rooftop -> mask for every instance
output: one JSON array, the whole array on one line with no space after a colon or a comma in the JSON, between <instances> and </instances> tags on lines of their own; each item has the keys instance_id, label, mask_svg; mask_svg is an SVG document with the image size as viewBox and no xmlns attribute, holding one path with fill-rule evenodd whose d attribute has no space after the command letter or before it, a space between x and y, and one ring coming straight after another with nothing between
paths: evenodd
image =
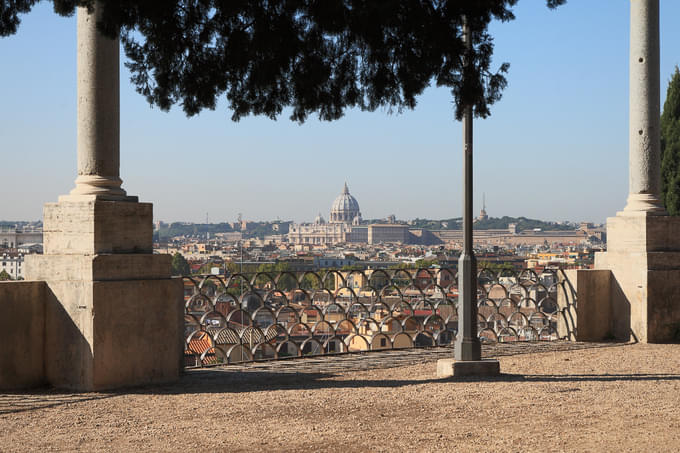
<instances>
[{"instance_id":1,"label":"rooftop","mask_svg":"<svg viewBox=\"0 0 680 453\"><path fill-rule=\"evenodd\" d=\"M622 344L593 344L554 342L485 346L485 355L499 356L503 376L491 379L436 380L435 361L451 353L449 349L412 350L293 360L189 371L178 384L136 389L128 392L75 394L52 391L0 395L0 445L8 451L24 451L29 444L32 449L101 451L137 449L147 451L223 450L348 451L528 451L665 451L680 442L680 345Z\"/></svg>"}]
</instances>

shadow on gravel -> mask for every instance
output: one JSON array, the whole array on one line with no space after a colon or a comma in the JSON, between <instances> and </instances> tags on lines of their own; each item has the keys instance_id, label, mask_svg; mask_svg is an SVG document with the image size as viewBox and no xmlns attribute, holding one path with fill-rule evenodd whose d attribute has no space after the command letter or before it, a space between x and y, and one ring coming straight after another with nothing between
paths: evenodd
<instances>
[{"instance_id":1,"label":"shadow on gravel","mask_svg":"<svg viewBox=\"0 0 680 453\"><path fill-rule=\"evenodd\" d=\"M603 375L593 374L563 375L519 375L505 374L506 381L521 382L609 382L628 381L632 382L639 381L680 381L680 375L676 374L601 374Z\"/></svg>"},{"instance_id":2,"label":"shadow on gravel","mask_svg":"<svg viewBox=\"0 0 680 453\"><path fill-rule=\"evenodd\" d=\"M8 393L0 394L0 416L7 414L11 414L42 409L54 408L61 406L110 398L116 396L115 394L99 393L86 393L76 394L50 389L38 390L31 393Z\"/></svg>"},{"instance_id":3,"label":"shadow on gravel","mask_svg":"<svg viewBox=\"0 0 680 453\"><path fill-rule=\"evenodd\" d=\"M397 388L424 384L428 385L447 384L458 382L590 382L643 381L680 381L680 374L618 374L546 375L525 375L505 374L487 377L467 377L440 379L436 378L426 379L398 379L382 380L360 379L353 380L333 379L336 375L331 373L294 373L254 372L240 373L216 371L201 371L183 378L181 383L169 387L141 388L131 393L175 394L210 393L243 393L285 390L308 390L334 388L354 389L359 388Z\"/></svg>"},{"instance_id":4,"label":"shadow on gravel","mask_svg":"<svg viewBox=\"0 0 680 453\"><path fill-rule=\"evenodd\" d=\"M469 377L438 379L390 379L386 380L358 379L336 379L338 374L308 372L302 373L259 371L246 372L214 370L198 370L186 373L178 383L170 385L132 388L113 392L87 393L67 393L51 389L40 390L29 393L0 394L0 416L15 413L83 403L125 395L160 395L242 393L294 390L380 388L399 388L417 385L449 385L457 383L476 382L480 383L509 382L570 383L589 382L680 381L680 374L588 374L566 375L527 375L505 374L489 377ZM557 391L579 391L579 388L556 390Z\"/></svg>"},{"instance_id":5,"label":"shadow on gravel","mask_svg":"<svg viewBox=\"0 0 680 453\"><path fill-rule=\"evenodd\" d=\"M527 375L503 374L493 377L481 377L377 380L367 379L342 379L343 375L350 372L392 368L432 362L451 354L450 348L433 348L421 350L379 352L329 359L322 363L313 359L294 360L287 364L271 362L279 369L258 369L210 368L187 370L178 383L122 389L108 392L77 393L51 388L42 388L24 392L0 393L0 415L78 404L125 395L164 395L217 393L244 393L289 390L309 390L331 388L398 388L416 385L449 385L456 382L588 382L637 381L671 381L680 380L680 374ZM624 346L630 343L600 343L545 342L535 343L483 345L484 357L496 357L521 354Z\"/></svg>"}]
</instances>

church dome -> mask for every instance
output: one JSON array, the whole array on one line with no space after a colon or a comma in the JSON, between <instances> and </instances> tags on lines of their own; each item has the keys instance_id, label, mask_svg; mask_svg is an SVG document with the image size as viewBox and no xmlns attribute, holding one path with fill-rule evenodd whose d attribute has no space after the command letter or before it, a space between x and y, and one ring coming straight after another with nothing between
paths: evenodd
<instances>
[{"instance_id":1,"label":"church dome","mask_svg":"<svg viewBox=\"0 0 680 453\"><path fill-rule=\"evenodd\" d=\"M335 223L349 223L353 221L355 217L361 216L359 205L356 199L350 194L346 182L343 191L335 200L332 205L330 216L330 222Z\"/></svg>"},{"instance_id":2,"label":"church dome","mask_svg":"<svg viewBox=\"0 0 680 453\"><path fill-rule=\"evenodd\" d=\"M315 219L314 223L317 224L325 224L326 222L324 218L322 216L320 212L317 217Z\"/></svg>"}]
</instances>

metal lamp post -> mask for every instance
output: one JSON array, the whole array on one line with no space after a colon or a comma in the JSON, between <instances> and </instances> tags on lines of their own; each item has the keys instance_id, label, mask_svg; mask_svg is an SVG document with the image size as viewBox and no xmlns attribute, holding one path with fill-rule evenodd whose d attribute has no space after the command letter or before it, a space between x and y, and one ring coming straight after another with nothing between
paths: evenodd
<instances>
[{"instance_id":1,"label":"metal lamp post","mask_svg":"<svg viewBox=\"0 0 680 453\"><path fill-rule=\"evenodd\" d=\"M481 346L477 334L477 265L473 247L472 209L473 199L473 115L472 106L468 104L465 108L463 119L463 148L464 160L463 183L464 200L463 221L464 236L463 249L458 262L458 286L459 290L458 305L459 328L454 348L454 358L459 361L476 361L481 360ZM472 50L472 37L469 25L464 21L463 30L467 53L465 64L473 64L470 60L470 54Z\"/></svg>"},{"instance_id":2,"label":"metal lamp post","mask_svg":"<svg viewBox=\"0 0 680 453\"><path fill-rule=\"evenodd\" d=\"M463 143L464 165L463 181L464 203L463 220L464 236L463 249L458 262L458 331L454 347L454 359L440 359L437 364L437 377L487 375L496 375L501 372L498 360L481 360L481 346L477 332L477 265L473 247L472 210L473 196L473 112L472 105L468 104L465 108L463 118ZM465 60L466 65L474 64L472 60L472 35L470 27L464 16L463 25L463 31L467 52Z\"/></svg>"}]
</instances>

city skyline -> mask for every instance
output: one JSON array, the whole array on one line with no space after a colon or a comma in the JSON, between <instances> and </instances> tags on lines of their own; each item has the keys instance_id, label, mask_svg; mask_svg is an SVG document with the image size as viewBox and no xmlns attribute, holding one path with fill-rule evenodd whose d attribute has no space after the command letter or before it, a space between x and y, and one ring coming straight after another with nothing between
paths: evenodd
<instances>
[{"instance_id":1,"label":"city skyline","mask_svg":"<svg viewBox=\"0 0 680 453\"><path fill-rule=\"evenodd\" d=\"M121 175L127 192L153 204L156 220L202 222L208 212L212 222L234 221L241 212L244 219L312 221L321 209L327 209L345 180L360 202L365 218L384 218L391 214L405 220L417 218L443 219L461 216L462 162L460 123L454 121L450 93L433 87L426 91L415 110L396 115L351 111L341 120L325 124L312 117L302 126L290 122L285 111L276 122L263 118L248 118L234 124L225 105L187 120L177 107L168 114L149 107L128 83L129 73L121 69ZM475 214L482 208L482 193L486 193L486 206L491 217L518 216L540 219L601 222L623 208L628 191L628 2L613 1L593 2L574 0L552 12L541 2L519 2L515 22L492 24L490 31L497 40L493 67L510 61L509 85L488 120L475 120ZM47 4L39 4L31 14L24 16L17 36L0 39L0 51L11 70L0 74L4 91L0 117L4 147L4 167L16 170L3 175L3 197L0 203L0 217L10 220L35 220L41 217L42 205L71 190L75 176L75 20L57 17ZM661 87L663 104L668 79L680 58L673 45L680 37L673 23L680 10L677 2L661 1Z\"/></svg>"}]
</instances>

